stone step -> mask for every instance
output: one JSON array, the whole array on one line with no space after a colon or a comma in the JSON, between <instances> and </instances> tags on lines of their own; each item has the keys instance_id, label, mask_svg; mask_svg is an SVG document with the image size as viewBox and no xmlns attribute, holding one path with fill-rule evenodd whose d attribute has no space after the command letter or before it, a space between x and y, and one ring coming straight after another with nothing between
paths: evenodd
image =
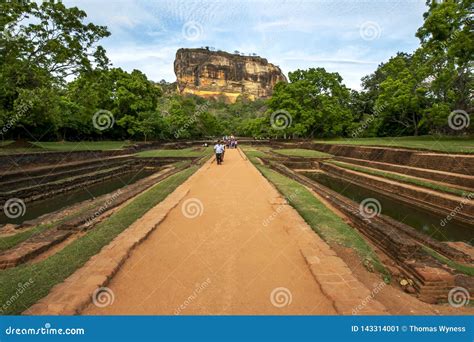
<instances>
[{"instance_id":1,"label":"stone step","mask_svg":"<svg viewBox=\"0 0 474 342\"><path fill-rule=\"evenodd\" d=\"M14 267L27 261L39 255L53 246L63 241L71 235L72 235L72 231L60 231L53 228L34 236L26 241L21 243L13 248L0 253L0 269Z\"/></svg>"},{"instance_id":2,"label":"stone step","mask_svg":"<svg viewBox=\"0 0 474 342\"><path fill-rule=\"evenodd\" d=\"M92 184L106 180L117 176L126 173L136 170L135 166L126 164L121 166L117 166L95 172L91 172L75 176L58 181L41 184L35 186L18 189L12 191L0 193L0 207L3 208L3 204L10 198L21 198L25 203L46 198L52 195L67 192L83 186L86 184Z\"/></svg>"},{"instance_id":3,"label":"stone step","mask_svg":"<svg viewBox=\"0 0 474 342\"><path fill-rule=\"evenodd\" d=\"M462 203L463 210L456 215L454 219L470 223L474 218L474 201L467 198L451 194L444 193L419 186L411 185L377 176L370 175L360 172L347 169L328 163L321 163L320 168L333 176L340 177L366 187L374 188L387 195L412 204L416 204L422 207L445 215L449 215L456 208Z\"/></svg>"},{"instance_id":4,"label":"stone step","mask_svg":"<svg viewBox=\"0 0 474 342\"><path fill-rule=\"evenodd\" d=\"M474 189L474 176L460 174L449 172L433 170L394 164L368 160L346 157L336 157L335 160L363 166L379 170L391 171L399 174L412 176L417 178L424 179L433 182L438 182L444 185L452 185L461 189L472 190Z\"/></svg>"},{"instance_id":5,"label":"stone step","mask_svg":"<svg viewBox=\"0 0 474 342\"><path fill-rule=\"evenodd\" d=\"M134 163L138 163L138 161L131 157L125 158L115 158L103 160L101 162L83 163L77 164L73 169L69 166L65 169L58 167L52 167L39 174L31 176L31 175L24 176L24 174L18 173L20 177L11 179L9 180L0 182L0 187L2 191L6 191L44 184L51 182L76 176L90 173L112 167L117 166L129 165Z\"/></svg>"}]
</instances>

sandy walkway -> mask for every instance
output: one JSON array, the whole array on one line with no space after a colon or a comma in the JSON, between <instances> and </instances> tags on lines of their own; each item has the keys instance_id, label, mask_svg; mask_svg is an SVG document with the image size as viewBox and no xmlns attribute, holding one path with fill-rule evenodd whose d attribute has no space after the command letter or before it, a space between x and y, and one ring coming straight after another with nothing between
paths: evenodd
<instances>
[{"instance_id":1,"label":"sandy walkway","mask_svg":"<svg viewBox=\"0 0 474 342\"><path fill-rule=\"evenodd\" d=\"M214 163L192 180L190 192L147 239L133 251L130 257L114 277L108 286L114 293L114 303L101 309L92 303L82 314L337 314L331 301L324 295L306 263L296 242L290 237L288 230L295 219L301 220L294 210L275 211L275 204L281 201L268 183L251 164L243 159L237 150L227 150L224 165L218 166Z\"/></svg>"}]
</instances>

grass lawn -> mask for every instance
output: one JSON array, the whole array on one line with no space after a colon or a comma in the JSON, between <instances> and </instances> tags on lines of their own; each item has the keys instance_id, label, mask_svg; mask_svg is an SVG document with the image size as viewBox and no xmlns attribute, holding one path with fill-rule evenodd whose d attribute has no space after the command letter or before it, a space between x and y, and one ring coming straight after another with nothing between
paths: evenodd
<instances>
[{"instance_id":1,"label":"grass lawn","mask_svg":"<svg viewBox=\"0 0 474 342\"><path fill-rule=\"evenodd\" d=\"M164 199L167 195L173 191L200 167L194 166L171 176L140 195L127 205L100 223L86 234L73 242L57 253L42 261L31 265L26 264L13 268L0 271L0 302L4 306L0 306L0 314L19 314L47 294L53 286L61 282L86 263L89 258L98 253L102 247L106 245L118 235L149 210ZM32 283L25 291L18 296L19 284Z\"/></svg>"},{"instance_id":2,"label":"grass lawn","mask_svg":"<svg viewBox=\"0 0 474 342\"><path fill-rule=\"evenodd\" d=\"M0 147L3 147L8 145L14 142L11 140L2 140L4 141L0 141Z\"/></svg>"},{"instance_id":3,"label":"grass lawn","mask_svg":"<svg viewBox=\"0 0 474 342\"><path fill-rule=\"evenodd\" d=\"M474 267L460 264L445 257L434 250L426 246L421 247L429 254L436 259L442 263L458 271L467 275L474 276Z\"/></svg>"},{"instance_id":4,"label":"grass lawn","mask_svg":"<svg viewBox=\"0 0 474 342\"><path fill-rule=\"evenodd\" d=\"M272 149L269 148L264 148L266 147L260 148L255 148L251 146L246 145L242 145L241 148L249 159L253 162L256 161L255 158L267 158L272 157L266 153Z\"/></svg>"},{"instance_id":5,"label":"grass lawn","mask_svg":"<svg viewBox=\"0 0 474 342\"><path fill-rule=\"evenodd\" d=\"M423 149L437 151L455 153L474 153L474 136L466 137L459 137L437 136L431 136L405 137L366 138L323 140L316 140L315 142L321 143L336 144L359 145L376 146L385 146L406 148L419 149Z\"/></svg>"},{"instance_id":6,"label":"grass lawn","mask_svg":"<svg viewBox=\"0 0 474 342\"><path fill-rule=\"evenodd\" d=\"M314 150L302 149L275 149L272 151L282 155L289 156L302 157L311 158L315 158L332 157L332 155Z\"/></svg>"},{"instance_id":7,"label":"grass lawn","mask_svg":"<svg viewBox=\"0 0 474 342\"><path fill-rule=\"evenodd\" d=\"M305 187L301 184L279 173L257 163L253 163L267 179L276 186L279 191L289 200L289 202L299 213L317 234L330 244L339 244L355 250L365 265L370 265L384 276L385 280L389 282L389 274L373 250L357 230L344 222L339 216L334 213L322 203ZM249 160L254 161L254 157L248 153Z\"/></svg>"},{"instance_id":8,"label":"grass lawn","mask_svg":"<svg viewBox=\"0 0 474 342\"><path fill-rule=\"evenodd\" d=\"M59 151L85 151L90 150L92 151L105 150L123 149L128 143L124 141L82 141L80 142L30 142L34 145L38 147L46 150Z\"/></svg>"},{"instance_id":9,"label":"grass lawn","mask_svg":"<svg viewBox=\"0 0 474 342\"><path fill-rule=\"evenodd\" d=\"M206 148L202 147L197 149L196 148L174 149L168 149L170 150L162 149L152 150L140 152L135 155L141 157L198 157L212 154L212 147L208 147Z\"/></svg>"},{"instance_id":10,"label":"grass lawn","mask_svg":"<svg viewBox=\"0 0 474 342\"><path fill-rule=\"evenodd\" d=\"M352 165L347 163L336 161L328 161L328 162L344 168L376 176L380 176L385 178L412 184L415 185L420 186L434 190L448 193L460 196L463 196L463 194L467 194L470 192L459 189L442 185L419 179L408 176L388 172L384 171L371 169L361 166Z\"/></svg>"},{"instance_id":11,"label":"grass lawn","mask_svg":"<svg viewBox=\"0 0 474 342\"><path fill-rule=\"evenodd\" d=\"M0 253L15 246L19 244L35 234L38 234L50 228L55 224L49 223L47 224L42 224L34 227L25 231L21 231L13 235L2 237L0 237Z\"/></svg>"}]
</instances>

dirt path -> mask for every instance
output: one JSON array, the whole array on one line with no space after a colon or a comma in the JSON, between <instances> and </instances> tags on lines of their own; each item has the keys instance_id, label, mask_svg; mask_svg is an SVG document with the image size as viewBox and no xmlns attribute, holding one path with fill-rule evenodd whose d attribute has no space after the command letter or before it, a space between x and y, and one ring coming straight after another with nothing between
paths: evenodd
<instances>
[{"instance_id":1,"label":"dirt path","mask_svg":"<svg viewBox=\"0 0 474 342\"><path fill-rule=\"evenodd\" d=\"M336 314L331 301L322 293L296 243L290 239L287 230L292 223L291 216L296 212L286 211L276 214L274 204L282 199L273 197L274 191L269 184L249 162L244 160L237 150L227 150L223 166L217 166L215 162L207 166L207 170L194 179L189 193L176 208L171 211L163 223L136 249L107 286L114 292L114 303L101 309L92 304L82 314ZM271 225L263 224L271 217Z\"/></svg>"}]
</instances>

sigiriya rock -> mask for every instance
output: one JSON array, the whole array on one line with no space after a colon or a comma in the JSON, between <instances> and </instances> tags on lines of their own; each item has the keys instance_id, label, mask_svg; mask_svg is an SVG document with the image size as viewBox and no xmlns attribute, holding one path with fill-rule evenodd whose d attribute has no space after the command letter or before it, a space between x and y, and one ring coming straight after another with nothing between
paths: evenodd
<instances>
[{"instance_id":1,"label":"sigiriya rock","mask_svg":"<svg viewBox=\"0 0 474 342\"><path fill-rule=\"evenodd\" d=\"M174 66L174 70L177 77L178 90L184 94L192 94L206 98L223 96L230 102L235 102L238 96L244 95L252 99L271 97L274 85L278 82L287 82L286 78L278 66L269 63L267 59L256 56L246 56L220 51L213 51L203 48L186 49L182 48L177 51Z\"/></svg>"}]
</instances>

